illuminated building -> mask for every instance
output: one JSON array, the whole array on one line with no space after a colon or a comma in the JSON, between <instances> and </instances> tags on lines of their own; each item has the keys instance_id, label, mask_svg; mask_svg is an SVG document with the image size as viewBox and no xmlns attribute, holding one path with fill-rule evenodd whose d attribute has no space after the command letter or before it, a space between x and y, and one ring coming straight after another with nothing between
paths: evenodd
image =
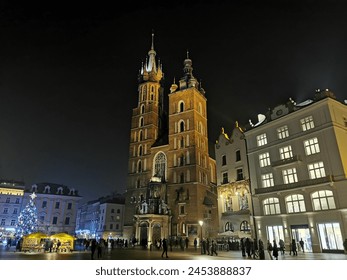
<instances>
[{"instance_id":1,"label":"illuminated building","mask_svg":"<svg viewBox=\"0 0 347 280\"><path fill-rule=\"evenodd\" d=\"M255 228L259 237L265 242L275 240L284 239L287 249L292 239L298 242L301 238L305 243L305 252L343 252L343 241L347 236L347 105L339 102L329 89L323 91L317 90L313 100L309 100L296 104L291 98L287 103L276 107L260 117L258 122L245 131L251 186L255 217Z\"/></svg>"},{"instance_id":2,"label":"illuminated building","mask_svg":"<svg viewBox=\"0 0 347 280\"><path fill-rule=\"evenodd\" d=\"M1 180L0 183L0 241L6 243L8 238L14 238L15 236L17 219L22 207L24 192L25 187L23 182L14 181L8 180Z\"/></svg>"},{"instance_id":3,"label":"illuminated building","mask_svg":"<svg viewBox=\"0 0 347 280\"><path fill-rule=\"evenodd\" d=\"M45 183L37 183L26 189L23 201L23 208L28 203L30 193L35 193L36 197L34 201L37 209L38 221L38 231L45 233L49 235L57 233L67 233L71 235L75 234L78 203L82 198L75 189L59 184Z\"/></svg>"},{"instance_id":4,"label":"illuminated building","mask_svg":"<svg viewBox=\"0 0 347 280\"><path fill-rule=\"evenodd\" d=\"M219 237L232 242L240 240L240 238L245 237L253 238L252 229L253 219L251 219L252 208L251 201L248 170L247 157L246 142L243 130L239 126L237 122L230 136L230 138L223 128L215 145L215 151L217 171L218 208L219 218Z\"/></svg>"},{"instance_id":5,"label":"illuminated building","mask_svg":"<svg viewBox=\"0 0 347 280\"><path fill-rule=\"evenodd\" d=\"M193 75L192 61L188 54L183 64L184 75L178 82L171 85L168 97L168 114L164 104L164 91L163 86L164 76L161 63L157 64L152 35L152 45L145 63L141 68L138 78L138 102L132 114L129 153L128 180L126 194L124 234L126 238L136 238L140 243L150 245L154 240L171 237L180 239L188 237L192 244L195 238L200 239L200 231L199 220L204 221L202 229L204 233L203 237L216 236L218 232L215 161L209 157L208 146L206 95L200 84Z\"/></svg>"}]
</instances>

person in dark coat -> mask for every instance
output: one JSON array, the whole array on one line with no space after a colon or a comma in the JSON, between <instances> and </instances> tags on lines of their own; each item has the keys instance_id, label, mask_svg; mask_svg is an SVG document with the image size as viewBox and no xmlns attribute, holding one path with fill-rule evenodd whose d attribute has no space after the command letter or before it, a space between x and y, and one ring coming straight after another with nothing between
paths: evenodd
<instances>
[{"instance_id":1,"label":"person in dark coat","mask_svg":"<svg viewBox=\"0 0 347 280\"><path fill-rule=\"evenodd\" d=\"M291 248L292 251L294 256L297 256L297 245L295 239L292 239Z\"/></svg>"},{"instance_id":2,"label":"person in dark coat","mask_svg":"<svg viewBox=\"0 0 347 280\"><path fill-rule=\"evenodd\" d=\"M273 249L272 253L274 258L277 260L278 260L278 256L279 250L277 245L276 240L273 240Z\"/></svg>"},{"instance_id":3,"label":"person in dark coat","mask_svg":"<svg viewBox=\"0 0 347 280\"><path fill-rule=\"evenodd\" d=\"M90 245L91 251L91 257L92 261L94 259L94 255L97 245L97 243L95 239L94 238L91 242L91 247Z\"/></svg>"},{"instance_id":4,"label":"person in dark coat","mask_svg":"<svg viewBox=\"0 0 347 280\"><path fill-rule=\"evenodd\" d=\"M167 240L165 237L162 241L162 247L163 249L161 257L163 258L165 253L166 257L167 259L168 257L168 253L167 255L168 247Z\"/></svg>"}]
</instances>

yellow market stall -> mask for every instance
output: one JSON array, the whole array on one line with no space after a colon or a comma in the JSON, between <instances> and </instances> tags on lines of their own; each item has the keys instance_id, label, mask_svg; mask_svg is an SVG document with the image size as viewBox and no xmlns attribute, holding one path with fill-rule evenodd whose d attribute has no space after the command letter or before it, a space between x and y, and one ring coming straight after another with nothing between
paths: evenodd
<instances>
[{"instance_id":1,"label":"yellow market stall","mask_svg":"<svg viewBox=\"0 0 347 280\"><path fill-rule=\"evenodd\" d=\"M44 248L46 239L49 239L49 236L45 234L40 232L35 232L37 233L32 233L23 237L23 241L22 245L21 250L25 252L29 251L32 252L44 252Z\"/></svg>"},{"instance_id":2,"label":"yellow market stall","mask_svg":"<svg viewBox=\"0 0 347 280\"><path fill-rule=\"evenodd\" d=\"M50 238L52 240L53 244L53 250L57 252L72 252L74 249L74 241L76 238L68 234L64 233L56 233L58 234L51 235Z\"/></svg>"}]
</instances>

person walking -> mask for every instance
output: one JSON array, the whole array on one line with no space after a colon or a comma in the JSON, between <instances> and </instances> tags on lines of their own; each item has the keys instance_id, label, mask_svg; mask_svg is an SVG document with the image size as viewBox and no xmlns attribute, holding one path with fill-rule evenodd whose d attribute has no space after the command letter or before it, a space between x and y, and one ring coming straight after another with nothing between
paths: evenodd
<instances>
[{"instance_id":1,"label":"person walking","mask_svg":"<svg viewBox=\"0 0 347 280\"><path fill-rule=\"evenodd\" d=\"M197 238L195 238L194 241L194 246L196 252L197 249Z\"/></svg>"},{"instance_id":2,"label":"person walking","mask_svg":"<svg viewBox=\"0 0 347 280\"><path fill-rule=\"evenodd\" d=\"M94 255L97 245L97 243L95 239L94 238L91 242L91 247L90 245L91 251L91 257L92 261L94 259Z\"/></svg>"},{"instance_id":3,"label":"person walking","mask_svg":"<svg viewBox=\"0 0 347 280\"><path fill-rule=\"evenodd\" d=\"M267 249L269 256L271 260L273 259L272 254L273 247L270 241L268 239L267 244Z\"/></svg>"},{"instance_id":4,"label":"person walking","mask_svg":"<svg viewBox=\"0 0 347 280\"><path fill-rule=\"evenodd\" d=\"M297 245L295 239L292 239L291 247L292 253L293 251L293 256L297 256Z\"/></svg>"},{"instance_id":5,"label":"person walking","mask_svg":"<svg viewBox=\"0 0 347 280\"><path fill-rule=\"evenodd\" d=\"M166 257L167 259L168 257L168 253L167 255L168 251L168 247L167 240L165 237L162 241L162 247L163 249L161 257L163 258L165 253Z\"/></svg>"},{"instance_id":6,"label":"person walking","mask_svg":"<svg viewBox=\"0 0 347 280\"><path fill-rule=\"evenodd\" d=\"M303 242L302 237L299 242L301 248L304 254L305 251L304 250L304 240Z\"/></svg>"},{"instance_id":7,"label":"person walking","mask_svg":"<svg viewBox=\"0 0 347 280\"><path fill-rule=\"evenodd\" d=\"M284 255L285 251L285 244L282 238L281 240L280 238L279 243L279 250L280 250L282 255Z\"/></svg>"},{"instance_id":8,"label":"person walking","mask_svg":"<svg viewBox=\"0 0 347 280\"><path fill-rule=\"evenodd\" d=\"M209 238L207 238L206 245L206 250L208 255L210 255L210 242Z\"/></svg>"},{"instance_id":9,"label":"person walking","mask_svg":"<svg viewBox=\"0 0 347 280\"><path fill-rule=\"evenodd\" d=\"M211 255L212 257L214 253L216 256L218 256L217 249L217 245L215 241L213 240L212 239L211 251Z\"/></svg>"},{"instance_id":10,"label":"person walking","mask_svg":"<svg viewBox=\"0 0 347 280\"><path fill-rule=\"evenodd\" d=\"M278 247L276 241L277 240L273 240L273 249L272 254L275 259L278 260L278 250L279 252Z\"/></svg>"}]
</instances>

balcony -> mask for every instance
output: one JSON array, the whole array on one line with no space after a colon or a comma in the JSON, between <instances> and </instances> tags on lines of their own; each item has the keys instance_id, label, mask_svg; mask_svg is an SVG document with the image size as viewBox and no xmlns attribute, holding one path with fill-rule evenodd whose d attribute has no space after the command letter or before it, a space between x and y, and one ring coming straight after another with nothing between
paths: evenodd
<instances>
[{"instance_id":1,"label":"balcony","mask_svg":"<svg viewBox=\"0 0 347 280\"><path fill-rule=\"evenodd\" d=\"M276 161L272 162L271 166L275 168L276 167L282 166L290 164L301 161L301 159L300 155L296 155L290 158Z\"/></svg>"},{"instance_id":2,"label":"balcony","mask_svg":"<svg viewBox=\"0 0 347 280\"><path fill-rule=\"evenodd\" d=\"M328 175L328 176L320 178L315 179L303 180L295 183L287 184L276 185L276 186L264 188L259 188L255 189L255 194L263 194L281 191L292 190L292 189L308 187L309 186L314 186L333 182L334 180L332 175Z\"/></svg>"}]
</instances>

